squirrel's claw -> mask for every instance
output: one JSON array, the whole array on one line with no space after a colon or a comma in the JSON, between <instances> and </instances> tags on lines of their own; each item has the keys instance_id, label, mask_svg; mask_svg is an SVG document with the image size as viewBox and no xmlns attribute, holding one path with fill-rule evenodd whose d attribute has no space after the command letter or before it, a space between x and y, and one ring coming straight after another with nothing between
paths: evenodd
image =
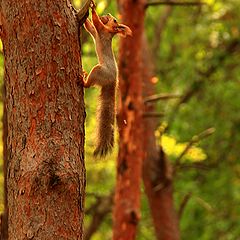
<instances>
[{"instance_id":1,"label":"squirrel's claw","mask_svg":"<svg viewBox=\"0 0 240 240\"><path fill-rule=\"evenodd\" d=\"M94 1L92 0L91 0L90 7L93 9L97 8L96 7L96 5Z\"/></svg>"},{"instance_id":2,"label":"squirrel's claw","mask_svg":"<svg viewBox=\"0 0 240 240\"><path fill-rule=\"evenodd\" d=\"M88 74L84 69L83 71L83 78L86 79L88 75Z\"/></svg>"}]
</instances>

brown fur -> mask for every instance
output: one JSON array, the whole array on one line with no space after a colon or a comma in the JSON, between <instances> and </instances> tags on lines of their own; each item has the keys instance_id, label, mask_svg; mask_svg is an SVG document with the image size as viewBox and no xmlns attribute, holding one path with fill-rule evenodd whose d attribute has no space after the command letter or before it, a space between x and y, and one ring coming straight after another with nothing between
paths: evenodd
<instances>
[{"instance_id":1,"label":"brown fur","mask_svg":"<svg viewBox=\"0 0 240 240\"><path fill-rule=\"evenodd\" d=\"M102 87L100 96L99 97L100 102L98 106L97 115L97 124L98 124L96 136L96 148L94 152L94 156L98 156L102 157L104 156L111 151L114 145L114 133L115 111L115 87L111 86L108 86Z\"/></svg>"},{"instance_id":2,"label":"brown fur","mask_svg":"<svg viewBox=\"0 0 240 240\"><path fill-rule=\"evenodd\" d=\"M131 30L126 26L122 24L117 23L116 19L109 14L99 18L93 6L92 9L92 19L93 23L88 20L85 23L85 28L92 36L95 42L96 50L98 58L99 63L93 68L87 78L84 82L84 87L89 87L93 85L97 85L102 87L100 96L99 97L99 103L97 111L97 121L96 148L94 152L94 156L98 156L103 157L111 151L114 145L114 133L115 111L115 98L117 82L117 67L115 59L112 50L112 39L114 35L118 33L123 36L131 35Z\"/></svg>"}]
</instances>

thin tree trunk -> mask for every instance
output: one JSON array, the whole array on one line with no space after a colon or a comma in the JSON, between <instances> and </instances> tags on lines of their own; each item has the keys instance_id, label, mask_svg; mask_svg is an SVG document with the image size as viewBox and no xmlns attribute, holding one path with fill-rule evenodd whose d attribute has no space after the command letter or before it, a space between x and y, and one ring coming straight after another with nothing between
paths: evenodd
<instances>
[{"instance_id":1,"label":"thin tree trunk","mask_svg":"<svg viewBox=\"0 0 240 240\"><path fill-rule=\"evenodd\" d=\"M115 203L113 213L114 226L113 227L113 240L130 240L135 239L136 235L137 226L140 214L140 187L142 170L143 150L142 132L143 127L142 116L143 105L142 100L142 83L141 70L142 66L141 61L142 35L144 27L144 0L140 0L136 2L129 0L121 0L119 3L120 11L122 15L122 21L132 29L133 33L133 37L121 40L120 45L119 63L120 83L120 99L119 97L120 106L118 120L119 132L120 136L119 151L117 166L117 180L115 194Z\"/></svg>"},{"instance_id":2,"label":"thin tree trunk","mask_svg":"<svg viewBox=\"0 0 240 240\"><path fill-rule=\"evenodd\" d=\"M167 159L165 154L161 148L161 146L156 144L155 133L158 122L155 118L145 118L144 121L144 149L146 153L143 165L143 178L145 189L149 204L156 236L158 240L176 240L180 239L177 215L174 208L173 193L173 188L172 171L171 166ZM148 46L146 38L143 38L143 50L142 55L144 66L142 73L144 81L143 89L144 97L155 94L155 87L151 80L154 75L154 67ZM149 112L155 111L155 105L147 102L145 110L146 112L151 111Z\"/></svg>"},{"instance_id":3,"label":"thin tree trunk","mask_svg":"<svg viewBox=\"0 0 240 240\"><path fill-rule=\"evenodd\" d=\"M9 211L8 216L8 232L10 240L27 239L82 239L82 229L85 188L84 143L84 125L85 115L80 73L81 71L79 33L78 25L68 1L33 0L27 1L1 0L2 37L4 49L5 63L6 102L8 131L7 142L7 185L8 189L7 194Z\"/></svg>"},{"instance_id":4,"label":"thin tree trunk","mask_svg":"<svg viewBox=\"0 0 240 240\"><path fill-rule=\"evenodd\" d=\"M144 170L143 177L144 181L145 189L148 199L154 226L157 239L160 240L179 240L180 236L177 215L174 208L173 193L173 184L171 171L171 167L164 153L161 148L159 153L156 151L153 146L148 146L147 157L144 162ZM146 137L147 140L150 140L149 137Z\"/></svg>"}]
</instances>

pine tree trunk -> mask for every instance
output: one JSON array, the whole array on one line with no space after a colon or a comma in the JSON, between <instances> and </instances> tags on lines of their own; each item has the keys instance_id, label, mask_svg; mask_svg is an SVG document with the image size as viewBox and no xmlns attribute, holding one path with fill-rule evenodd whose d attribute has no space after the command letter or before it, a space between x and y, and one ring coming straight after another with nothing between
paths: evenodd
<instances>
[{"instance_id":1,"label":"pine tree trunk","mask_svg":"<svg viewBox=\"0 0 240 240\"><path fill-rule=\"evenodd\" d=\"M173 191L173 182L171 166L165 154L161 148L161 146L156 144L155 131L160 120L155 118L148 117L144 119L144 151L146 154L143 163L143 179L145 190L148 200L156 236L157 240L179 240L180 236L177 215L174 208ZM155 87L152 81L154 74L154 66L150 52L148 48L148 44L145 36L143 39L143 47L142 58L145 67L142 70L142 75L144 80L143 87L143 93L144 97L150 96L155 94ZM145 112L155 112L155 104L147 103L145 106Z\"/></svg>"},{"instance_id":2,"label":"pine tree trunk","mask_svg":"<svg viewBox=\"0 0 240 240\"><path fill-rule=\"evenodd\" d=\"M130 38L122 39L120 43L119 64L120 96L119 103L120 108L119 111L118 122L120 139L118 160L117 165L117 180L115 194L115 202L113 216L114 223L113 230L113 240L135 240L137 227L140 215L140 189L142 169L143 152L142 150L143 146L142 135L143 130L142 113L143 108L142 99L142 86L141 67L142 69L141 58L142 36L144 25L144 1L140 0L136 2L129 0L121 0L119 3L120 11L122 15L121 21L132 29L134 35Z\"/></svg>"},{"instance_id":3,"label":"pine tree trunk","mask_svg":"<svg viewBox=\"0 0 240 240\"><path fill-rule=\"evenodd\" d=\"M10 0L1 0L1 7L2 37L4 48L7 121L8 134L7 139L7 195L9 212L8 217L8 234L10 240L27 239L57 239L82 239L82 229L85 188L84 141L84 123L85 117L83 95L83 89L81 85L81 67L79 33L79 27L68 1L54 0L31 1L25 0L18 1Z\"/></svg>"},{"instance_id":4,"label":"pine tree trunk","mask_svg":"<svg viewBox=\"0 0 240 240\"><path fill-rule=\"evenodd\" d=\"M7 123L7 113L5 101L4 101L3 106L4 104L3 113L3 117L2 121L3 125L3 134L2 138L3 142L3 163L4 183L4 211L1 215L1 226L0 239L8 239L8 214L7 189L7 181L6 183L7 175L7 138L8 134ZM4 83L3 85L2 94L4 99L6 98L6 88Z\"/></svg>"}]
</instances>

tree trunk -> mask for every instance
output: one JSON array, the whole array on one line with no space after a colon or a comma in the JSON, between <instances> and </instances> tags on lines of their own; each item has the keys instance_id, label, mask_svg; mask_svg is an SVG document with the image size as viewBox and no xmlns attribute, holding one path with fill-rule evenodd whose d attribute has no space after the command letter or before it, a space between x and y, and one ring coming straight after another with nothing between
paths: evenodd
<instances>
[{"instance_id":1,"label":"tree trunk","mask_svg":"<svg viewBox=\"0 0 240 240\"><path fill-rule=\"evenodd\" d=\"M9 0L1 0L2 36L5 60L5 70L7 125L8 132L7 141L7 189L7 195L9 211L8 216L8 232L10 240L27 239L82 239L82 229L85 187L84 144L84 123L85 117L83 95L83 89L81 85L81 67L79 35L79 30L77 21L68 2L59 0L54 1L46 0L39 1L35 0L23 0L19 1Z\"/></svg>"},{"instance_id":2,"label":"tree trunk","mask_svg":"<svg viewBox=\"0 0 240 240\"><path fill-rule=\"evenodd\" d=\"M177 216L174 208L173 193L173 184L170 164L169 164L165 154L161 148L158 153L153 146L147 146L148 150L147 157L144 161L143 168L144 166L143 180L144 178L145 191L147 195L148 199L154 226L157 239L160 240L179 240L180 236ZM146 137L146 140L149 140L149 137ZM154 150L151 152L149 151Z\"/></svg>"},{"instance_id":3,"label":"tree trunk","mask_svg":"<svg viewBox=\"0 0 240 240\"><path fill-rule=\"evenodd\" d=\"M179 240L180 238L178 222L177 216L174 208L173 193L173 183L171 166L166 156L161 147L156 144L155 131L159 121L155 118L144 118L144 130L143 134L144 144L144 150L146 153L143 163L143 179L146 193L148 200L156 236L158 240ZM144 80L143 89L144 98L145 97L155 94L155 88L152 79L154 75L154 66L147 42L146 38L143 38L143 47L142 58L145 67L142 70L142 75ZM156 107L152 103L147 103L145 107L145 112L154 112Z\"/></svg>"},{"instance_id":4,"label":"tree trunk","mask_svg":"<svg viewBox=\"0 0 240 240\"><path fill-rule=\"evenodd\" d=\"M142 83L141 70L142 66L141 61L142 35L144 27L144 0L140 0L136 2L129 0L121 0L119 4L122 15L121 21L126 24L133 30L133 37L121 40L120 45L119 61L120 85L119 112L118 121L120 139L118 160L117 165L117 180L115 194L115 204L113 214L113 219L114 223L113 230L113 240L130 240L135 239L137 227L140 215L140 188L142 169L143 152L142 150L143 146L142 135L143 131L142 112L143 108L142 99Z\"/></svg>"},{"instance_id":5,"label":"tree trunk","mask_svg":"<svg viewBox=\"0 0 240 240\"><path fill-rule=\"evenodd\" d=\"M3 125L3 134L2 138L3 142L3 164L4 182L4 211L1 215L1 226L0 239L8 239L8 212L7 193L7 181L6 183L7 175L7 137L8 133L7 126L7 114L5 100L6 95L6 91L5 84L3 84L2 95L4 100L3 107L4 105L3 112L3 117L2 121Z\"/></svg>"}]
</instances>

